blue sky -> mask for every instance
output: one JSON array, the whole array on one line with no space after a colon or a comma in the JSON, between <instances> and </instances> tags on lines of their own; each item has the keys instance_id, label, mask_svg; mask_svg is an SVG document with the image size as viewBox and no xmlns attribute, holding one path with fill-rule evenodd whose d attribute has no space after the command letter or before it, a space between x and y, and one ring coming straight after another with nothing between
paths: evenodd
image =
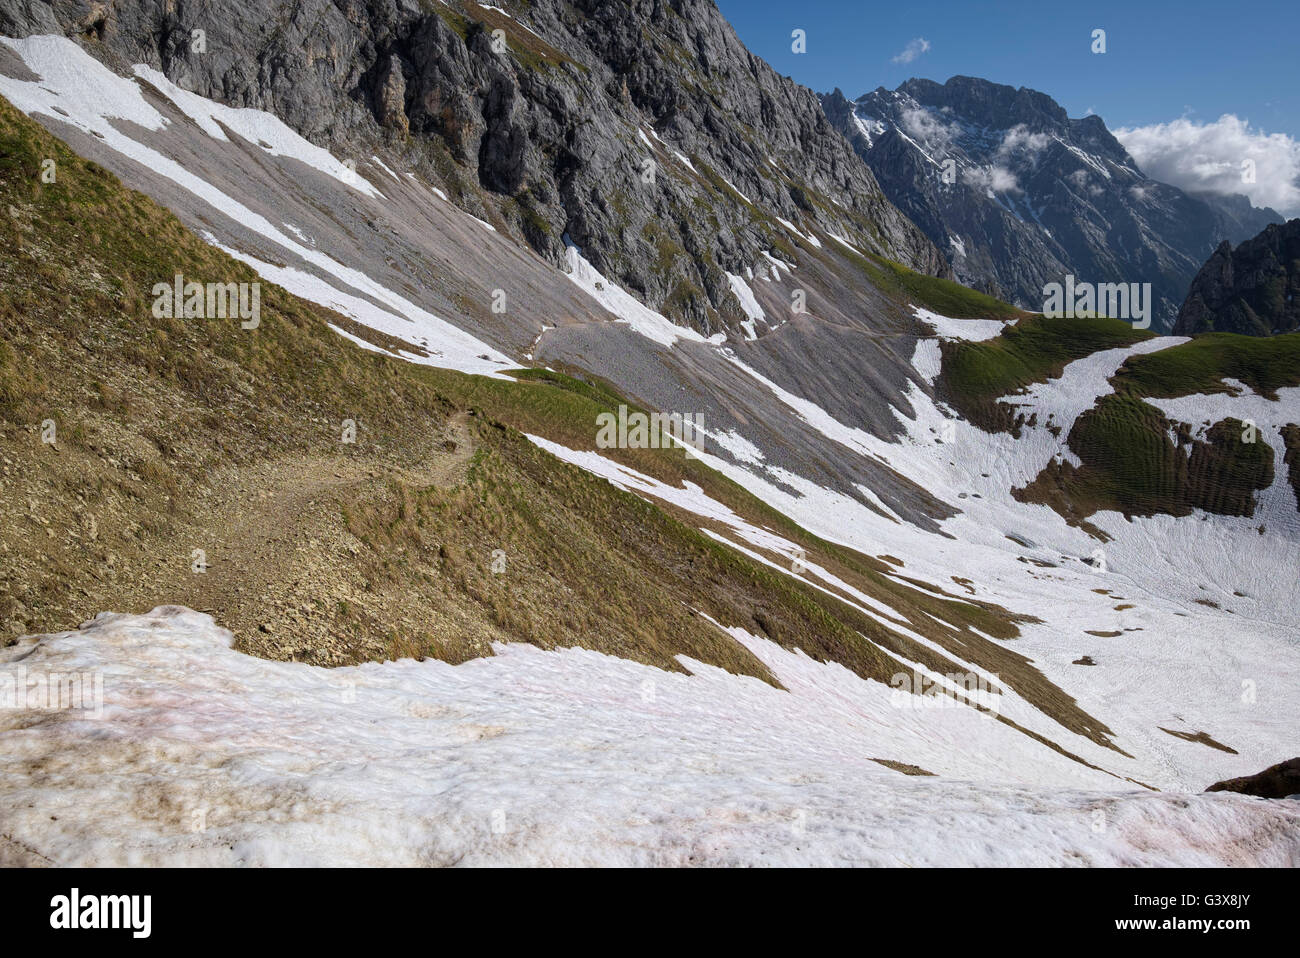
<instances>
[{"instance_id":1,"label":"blue sky","mask_svg":"<svg viewBox=\"0 0 1300 958\"><path fill-rule=\"evenodd\" d=\"M880 85L892 88L913 75L942 81L959 73L1041 90L1058 100L1072 117L1093 110L1112 128L1151 125L1184 117L1207 123L1229 112L1258 128L1300 139L1300 3L1295 0L1259 0L1252 2L1193 0L1093 0L1072 3L1026 0L975 3L958 0L799 0L716 0L747 46L783 73L820 92L839 86L851 99ZM891 61L916 38L925 38L931 48L908 64ZM1090 51L1092 29L1106 29L1108 52L1098 56ZM806 30L809 50L801 56L791 53L791 30Z\"/></svg>"}]
</instances>

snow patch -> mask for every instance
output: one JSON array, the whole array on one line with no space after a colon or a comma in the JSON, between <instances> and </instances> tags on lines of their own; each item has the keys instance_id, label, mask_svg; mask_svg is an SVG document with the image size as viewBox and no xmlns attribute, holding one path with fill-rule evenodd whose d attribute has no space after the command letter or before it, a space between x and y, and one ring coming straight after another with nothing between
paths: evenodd
<instances>
[{"instance_id":1,"label":"snow patch","mask_svg":"<svg viewBox=\"0 0 1300 958\"><path fill-rule=\"evenodd\" d=\"M710 341L695 330L677 325L643 304L602 274L584 257L576 246L569 244L565 250L569 279L606 309L643 336L662 345L671 346L680 340L699 342Z\"/></svg>"},{"instance_id":2,"label":"snow patch","mask_svg":"<svg viewBox=\"0 0 1300 958\"><path fill-rule=\"evenodd\" d=\"M103 719L89 722L70 712L0 711L7 746L0 752L0 819L5 834L64 866L489 865L1050 865L1293 865L1300 854L1300 807L1231 795L1165 796L1119 786L970 709L902 709L894 690L728 626L725 633L763 661L789 691L683 659L691 675L670 673L590 651L496 644L493 656L454 666L428 659L332 669L256 659L231 650L232 635L203 614L165 606L143 616L103 614L78 631L28 639L0 653L0 669L100 672L105 675ZM910 778L871 760L877 757L919 765L939 777ZM1089 826L1100 810L1109 826L1100 832Z\"/></svg>"}]
</instances>

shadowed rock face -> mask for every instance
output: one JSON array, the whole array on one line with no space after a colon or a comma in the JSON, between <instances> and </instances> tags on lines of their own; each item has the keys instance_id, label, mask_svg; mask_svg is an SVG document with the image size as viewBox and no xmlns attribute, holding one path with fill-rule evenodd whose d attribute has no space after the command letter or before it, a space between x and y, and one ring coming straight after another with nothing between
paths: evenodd
<instances>
[{"instance_id":1,"label":"shadowed rock face","mask_svg":"<svg viewBox=\"0 0 1300 958\"><path fill-rule=\"evenodd\" d=\"M954 77L943 84L913 78L894 91L881 88L850 103L838 90L821 98L828 115L874 172L889 199L913 219L950 258L957 280L1030 309L1042 309L1044 286L1069 274L1088 282L1151 283L1155 304L1153 328L1169 330L1195 271L1221 239L1244 240L1281 215L1254 208L1242 197L1192 196L1146 177L1097 115L1073 119L1048 95L968 77Z\"/></svg>"},{"instance_id":2,"label":"shadowed rock face","mask_svg":"<svg viewBox=\"0 0 1300 958\"><path fill-rule=\"evenodd\" d=\"M1206 792L1227 791L1267 798L1285 798L1292 795L1300 794L1300 758L1294 758L1273 766L1255 775L1231 779L1216 783L1207 788Z\"/></svg>"},{"instance_id":3,"label":"shadowed rock face","mask_svg":"<svg viewBox=\"0 0 1300 958\"><path fill-rule=\"evenodd\" d=\"M856 245L927 273L949 276L947 262L925 235L886 199L872 174L827 120L814 93L781 76L746 50L710 0L539 0L497 3L505 12L464 0L447 3L422 0L215 0L201 6L150 0L128 0L110 5L73 0L0 0L0 33L66 33L121 72L142 61L184 88L224 103L272 112L312 141L361 161L378 143L401 151L411 167L425 162L451 184L460 204L477 213L495 212L538 252L558 265L567 235L601 271L676 321L710 333L742 320L723 270L741 273L766 251L797 243L777 219L847 237Z\"/></svg>"},{"instance_id":4,"label":"shadowed rock face","mask_svg":"<svg viewBox=\"0 0 1300 958\"><path fill-rule=\"evenodd\" d=\"M1260 336L1292 332L1300 328L1300 218L1281 225L1271 224L1257 236L1234 248L1226 240L1218 247L1196 276L1178 317L1174 332L1185 335L1214 331Z\"/></svg>"}]
</instances>

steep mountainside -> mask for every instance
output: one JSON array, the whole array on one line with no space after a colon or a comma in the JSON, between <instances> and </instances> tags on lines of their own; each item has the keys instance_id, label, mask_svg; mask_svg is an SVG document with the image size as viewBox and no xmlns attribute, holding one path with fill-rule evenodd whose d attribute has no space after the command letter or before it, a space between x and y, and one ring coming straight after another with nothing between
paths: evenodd
<instances>
[{"instance_id":1,"label":"steep mountainside","mask_svg":"<svg viewBox=\"0 0 1300 958\"><path fill-rule=\"evenodd\" d=\"M828 114L874 171L886 193L950 257L957 279L1029 309L1043 309L1043 286L1071 273L1078 281L1093 283L1151 283L1155 301L1151 327L1168 331L1195 270L1220 240L1246 238L1280 216L1271 210L1254 209L1245 201L1199 199L1146 177L1097 115L1073 119L1047 95L967 77L953 77L944 84L913 78L892 91L881 88L850 103L838 90L821 98Z\"/></svg>"},{"instance_id":2,"label":"steep mountainside","mask_svg":"<svg viewBox=\"0 0 1300 958\"><path fill-rule=\"evenodd\" d=\"M382 142L400 153L403 164L446 181L457 202L486 219L504 219L511 231L558 265L570 240L601 271L673 318L708 334L745 320L724 271L740 273L765 251L791 251L791 224L811 223L922 272L946 274L946 261L914 226L885 200L874 179L828 122L812 92L782 77L744 48L711 0L535 0L486 6L467 0L408 0L344 4L326 0L225 0L197 6L135 0L106 5L64 0L0 0L0 34L66 33L120 68L146 63L188 92L273 113L310 140L362 161Z\"/></svg>"},{"instance_id":3,"label":"steep mountainside","mask_svg":"<svg viewBox=\"0 0 1300 958\"><path fill-rule=\"evenodd\" d=\"M1234 248L1227 240L1219 246L1194 279L1189 294L1180 311L1175 328L1175 333L1189 335L1209 331L1217 331L1259 336L1293 332L1300 328L1300 219L1294 219L1283 225L1271 224L1258 235Z\"/></svg>"},{"instance_id":4,"label":"steep mountainside","mask_svg":"<svg viewBox=\"0 0 1300 958\"><path fill-rule=\"evenodd\" d=\"M968 510L938 536L770 466L739 434L727 439L749 468L666 449L591 449L593 417L622 402L610 388L538 369L429 368L446 339L408 303L404 311L432 335L428 354L266 282L260 322L154 316L145 293L160 272L248 281L254 273L0 103L0 192L6 209L0 340L4 614L11 630L88 618L97 608L164 606L147 615L100 615L75 632L12 639L0 652L0 676L108 674L93 736L74 710L0 709L0 862L11 864L771 863L844 862L935 864L968 863L1291 863L1297 815L1281 806L1165 795L1261 765L1293 715L1296 667L1276 625L1217 604L1270 613L1283 582L1261 558L1283 538L1249 531L1250 564L1201 562L1199 522L1166 559L1191 552L1196 573L1172 598L1150 588L1150 529L1106 519L1113 573L1077 551L1090 537L1008 497L1008 480L1041 462L1050 422L1098 387L1088 380L1027 396L1023 439L979 433L919 390L940 368L941 344L1010 332L1004 308L968 322L920 312L941 335L916 339L903 441L879 442L792 395L782 400L867 461L880 457ZM1105 374L1134 346L1131 328L1063 355L1062 381L1086 364ZM1241 675L1258 676L1270 710L1241 709L1231 691ZM899 274L898 282L957 307L982 301ZM1053 370L1020 345L1023 386ZM1032 843L999 842L1009 820L1042 833ZM1084 711L1069 688L1106 705L1107 717ZM1228 621L1237 630L1228 646L1205 636ZM1017 614L986 598L998 594L1042 615ZM355 418L355 442L339 441L343 414ZM1099 807L1123 827L1090 828ZM167 812L157 813L158 782L167 782ZM875 834L908 834L882 849Z\"/></svg>"},{"instance_id":5,"label":"steep mountainside","mask_svg":"<svg viewBox=\"0 0 1300 958\"><path fill-rule=\"evenodd\" d=\"M87 618L104 606L179 602L213 611L237 631L241 648L268 657L328 665L412 655L458 661L490 653L492 641L531 641L543 647L581 645L679 671L676 654L771 680L761 662L716 627L714 619L755 629L832 658L884 680L894 666L890 655L859 639L881 628L852 604L769 568L760 554L735 553L696 528L681 506L657 508L538 449L540 443L589 444L596 416L627 402L614 391L539 369L486 378L399 360L394 339L264 282L257 327L246 330L236 318L156 317L148 293L155 275L218 276L235 283L257 278L250 268L193 235L146 197L127 190L100 166L83 161L0 99L0 235L9 254L0 266L0 513L8 519L0 529L0 620L13 635ZM760 550L797 548L810 561L837 569L845 589L860 596L884 589L891 608L910 595L919 628L931 633L929 612L998 635L1014 635L1016 618L995 607L961 602L893 580L882 561L821 542L679 449L608 449L621 466L653 490L692 481L722 531L780 529L792 539L766 532ZM46 157L58 164L58 181L44 185L38 173ZM941 655L909 647L906 654L950 666ZM1094 719L1072 712L1070 724L1093 725ZM94 284L68 284L72 275L91 275Z\"/></svg>"},{"instance_id":6,"label":"steep mountainside","mask_svg":"<svg viewBox=\"0 0 1300 958\"><path fill-rule=\"evenodd\" d=\"M186 91L189 57L167 61L168 74L111 49L109 34L145 6L99 8L79 42L60 35L0 38L0 692L33 675L103 675L102 714L93 724L76 709L0 708L0 863L1296 863L1300 847L1292 803L1173 794L1256 771L1290 754L1300 709L1300 337L1164 337L1110 319L1052 320L882 256L872 231L848 232L834 197L802 187L759 199L770 161L709 192L712 134L683 161L650 145L661 159L654 185L665 202L691 195L692 217L749 216L729 240L720 221L689 267L703 276L738 236L762 242L724 271L720 315L736 315L710 334L659 311L592 260L594 227L559 253L529 240L515 200L483 183L486 131L458 163L442 134L401 133L422 115L391 71L373 144L309 142L274 114ZM514 73L560 73L579 86L605 69L546 59L562 54L546 13L578 6L514 3L473 26L436 1L405 12L464 27L472 51L503 22ZM602 113L604 126L580 124L583 156L629 157L668 132ZM328 66L371 34L366 18L299 39L284 61ZM649 413L691 417L702 429L687 453L633 426L612 437L603 423ZM717 94L680 76L660 92L728 137ZM682 10L711 6L634 5L649 18L637 49L667 49ZM471 72L441 88L449 124L484 92ZM229 30L247 49L265 45L255 14ZM630 200L622 192L589 192L594 217ZM365 95L338 104L367 126L376 104ZM452 70L455 53L399 61ZM724 23L699 39L703 50L731 36ZM818 164L801 144L774 159ZM781 196L813 208L791 218ZM215 308L238 289L240 312Z\"/></svg>"}]
</instances>

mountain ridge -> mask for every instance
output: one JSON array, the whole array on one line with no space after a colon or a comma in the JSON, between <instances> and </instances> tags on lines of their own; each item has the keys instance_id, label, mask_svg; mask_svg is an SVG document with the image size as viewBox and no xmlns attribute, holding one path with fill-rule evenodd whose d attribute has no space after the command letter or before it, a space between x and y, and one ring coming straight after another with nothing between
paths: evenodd
<instances>
[{"instance_id":1,"label":"mountain ridge","mask_svg":"<svg viewBox=\"0 0 1300 958\"><path fill-rule=\"evenodd\" d=\"M1151 282L1155 302L1153 328L1168 331L1196 270L1223 237L1244 239L1281 215L1242 204L1243 198L1194 196L1148 178L1097 115L1073 119L1047 93L956 75L943 84L913 77L892 91L881 87L850 102L839 89L821 97L828 116L870 166L890 199L913 219L939 247L948 251L957 279L1028 309L1042 309L1043 287L1068 275L1087 282Z\"/></svg>"},{"instance_id":2,"label":"mountain ridge","mask_svg":"<svg viewBox=\"0 0 1300 958\"><path fill-rule=\"evenodd\" d=\"M711 0L502 3L373 2L344 8L325 0L219 1L195 13L138 1L105 7L68 0L0 0L0 34L57 33L72 36L120 71L144 62L184 89L231 105L270 111L311 141L362 159L379 143L398 149L410 165L436 173L472 214L505 221L514 233L558 266L573 242L598 269L677 321L710 334L745 320L726 277L774 250L788 260L800 240L785 224L812 223L923 273L950 275L944 256L884 198L878 183L828 123L813 92L782 77L744 47ZM202 31L202 52L195 51L195 30Z\"/></svg>"},{"instance_id":3,"label":"mountain ridge","mask_svg":"<svg viewBox=\"0 0 1300 958\"><path fill-rule=\"evenodd\" d=\"M40 709L0 709L0 861L208 863L748 862L950 863L955 846L978 864L1293 862L1300 810L1191 791L1275 762L1300 710L1300 652L1294 645L1300 559L1300 336L1169 338L1111 318L1038 316L886 257L879 240L790 165L800 148L723 166L733 133L706 72L666 64L685 4L610 5L658 18L651 36L622 35L629 23L592 23L604 67L564 39L572 25L427 2L402 4L426 59L400 43L329 61L367 64L347 89L373 138L321 150L273 115L189 93L188 63L107 62L116 7L103 8L80 45L59 34L0 40L0 475L1 685L19 670L106 673L103 725ZM535 171L554 169L532 124L580 114L524 90L589 95L601 122L550 130L589 161L606 156L642 190L636 159L658 161L652 238L597 228L625 197L613 175L588 196L592 221L548 251ZM694 321L671 294L660 312L616 258L645 259L645 286L674 275L678 243L717 205L718 233L688 257L697 278L721 269L727 294ZM258 320L150 305L179 281L260 288ZM600 422L627 412L702 420L705 439L690 450L609 437ZM774 99L779 127L815 138L809 169L865 165ZM249 47L262 45L256 15L241 27ZM494 192L522 173L529 194ZM192 828L194 808L210 808L204 835ZM1017 115L1049 112L1025 96Z\"/></svg>"}]
</instances>

